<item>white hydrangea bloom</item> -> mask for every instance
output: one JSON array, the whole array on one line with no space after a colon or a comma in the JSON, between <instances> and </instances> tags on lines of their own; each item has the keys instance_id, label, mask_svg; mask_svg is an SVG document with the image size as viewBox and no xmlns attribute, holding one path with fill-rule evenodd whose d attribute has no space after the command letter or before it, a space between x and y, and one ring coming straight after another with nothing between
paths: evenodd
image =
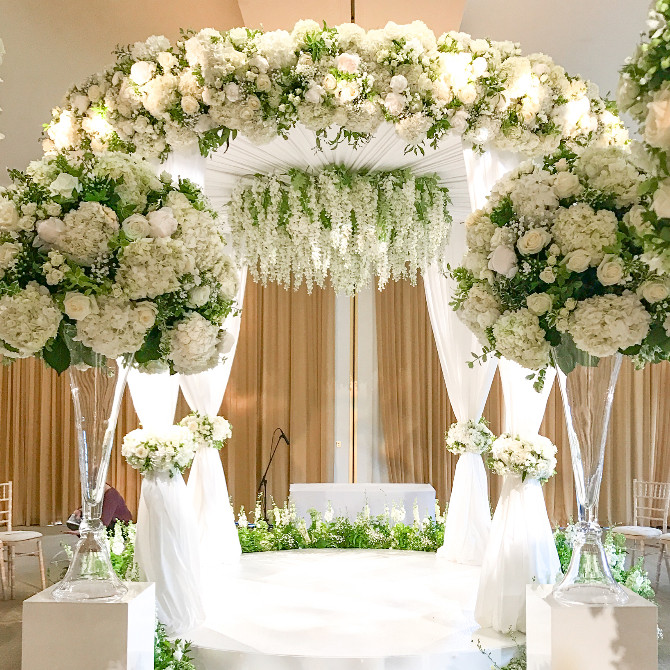
<instances>
[{"instance_id":1,"label":"white hydrangea bloom","mask_svg":"<svg viewBox=\"0 0 670 670\"><path fill-rule=\"evenodd\" d=\"M498 352L505 358L515 361L525 368L532 370L539 370L545 368L550 362L550 344L545 338L546 333L540 325L538 316L525 307L516 311L504 313L493 325L493 334Z\"/></svg>"}]
</instances>

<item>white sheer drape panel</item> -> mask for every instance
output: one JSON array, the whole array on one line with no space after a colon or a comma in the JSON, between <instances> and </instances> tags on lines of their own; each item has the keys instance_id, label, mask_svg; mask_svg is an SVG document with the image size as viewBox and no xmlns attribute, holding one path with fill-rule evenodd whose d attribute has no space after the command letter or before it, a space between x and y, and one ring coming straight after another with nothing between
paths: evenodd
<instances>
[{"instance_id":1,"label":"white sheer drape panel","mask_svg":"<svg viewBox=\"0 0 670 670\"><path fill-rule=\"evenodd\" d=\"M182 475L178 473L172 477L165 473L149 473L143 478L138 514L135 556L143 578L156 583L156 591L158 619L166 625L169 635L181 635L205 621L201 595L201 582L198 541L185 484Z\"/></svg>"},{"instance_id":2,"label":"white sheer drape panel","mask_svg":"<svg viewBox=\"0 0 670 670\"><path fill-rule=\"evenodd\" d=\"M176 180L177 178L188 179L196 184L203 189L205 185L206 163L207 159L200 154L198 145L194 143L193 147L172 151L164 162L157 169L167 171Z\"/></svg>"},{"instance_id":3,"label":"white sheer drape panel","mask_svg":"<svg viewBox=\"0 0 670 670\"><path fill-rule=\"evenodd\" d=\"M504 399L505 412L504 431L511 434L532 437L537 435L544 416L548 399L555 377L555 370L551 367L547 372L543 389L539 392L533 388L533 381L526 378L534 372L524 368L515 362L504 359L500 359L499 368Z\"/></svg>"},{"instance_id":4,"label":"white sheer drape panel","mask_svg":"<svg viewBox=\"0 0 670 670\"><path fill-rule=\"evenodd\" d=\"M526 584L534 583L552 584L560 571L560 564L547 514L541 484L536 480L521 481L521 475L506 475L498 505L494 514L489 541L482 567L475 611L475 619L480 626L506 633L512 630L525 631L525 610Z\"/></svg>"},{"instance_id":5,"label":"white sheer drape panel","mask_svg":"<svg viewBox=\"0 0 670 670\"><path fill-rule=\"evenodd\" d=\"M128 384L134 407L143 428L150 429L160 429L173 424L179 390L179 377L168 373L152 374L143 373L136 369L129 371Z\"/></svg>"}]
</instances>

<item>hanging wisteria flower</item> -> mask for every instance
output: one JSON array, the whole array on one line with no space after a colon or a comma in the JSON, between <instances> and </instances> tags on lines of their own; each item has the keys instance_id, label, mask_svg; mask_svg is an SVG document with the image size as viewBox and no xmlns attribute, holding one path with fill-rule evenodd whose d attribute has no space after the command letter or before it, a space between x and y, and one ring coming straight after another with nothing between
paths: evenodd
<instances>
[{"instance_id":1,"label":"hanging wisteria flower","mask_svg":"<svg viewBox=\"0 0 670 670\"><path fill-rule=\"evenodd\" d=\"M124 438L122 446L122 454L126 459L130 466L138 470L143 474L152 473L167 473L171 477L178 473L182 473L191 463L195 455L196 445L190 430L182 426L170 426L160 430L137 429L127 434Z\"/></svg>"},{"instance_id":2,"label":"hanging wisteria flower","mask_svg":"<svg viewBox=\"0 0 670 670\"><path fill-rule=\"evenodd\" d=\"M227 211L235 244L254 276L264 283L274 281L297 288L304 281L309 292L315 285L323 287L328 276L336 293L353 294L368 284L373 276L377 276L380 289L390 280L406 279L415 284L417 272L426 270L433 262L442 260L447 244L451 221L448 211L449 199L447 189L439 186L436 176L415 176L407 170L375 173L356 173L344 168L330 167L313 174L292 169L287 175L276 174L243 179L233 194Z\"/></svg>"},{"instance_id":3,"label":"hanging wisteria flower","mask_svg":"<svg viewBox=\"0 0 670 670\"><path fill-rule=\"evenodd\" d=\"M131 356L139 366L191 373L217 365L226 337L220 326L233 307L237 272L218 223L199 190L187 180L173 185L168 174L159 179L148 162L120 153L52 155L30 164L25 172L11 171L13 186L0 192L0 309L4 316L0 325L0 347L7 358L37 355L60 373L71 364L96 364L96 355L115 358ZM188 346L198 349L197 356L185 357L189 324L196 324ZM204 330L217 347L201 341Z\"/></svg>"},{"instance_id":4,"label":"hanging wisteria flower","mask_svg":"<svg viewBox=\"0 0 670 670\"><path fill-rule=\"evenodd\" d=\"M213 416L200 413L196 411L188 415L182 419L179 425L186 427L191 431L197 447L210 447L220 450L224 446L226 441L232 437L232 427L226 419L220 416Z\"/></svg>"},{"instance_id":5,"label":"hanging wisteria flower","mask_svg":"<svg viewBox=\"0 0 670 670\"><path fill-rule=\"evenodd\" d=\"M391 22L383 29L366 31L356 25L322 26L313 21L299 21L291 32L280 30L269 32L240 28L222 32L207 28L196 33L187 31L174 46L161 35L116 51L117 62L69 91L62 107L53 110L45 141L46 149L123 149L149 157L164 156L172 150L198 143L204 156L235 138L238 131L257 144L284 135L299 122L316 133L317 143L347 141L355 144L370 137L384 121L391 123L410 149L420 151L426 141L435 145L453 130L475 145L511 149L531 156L554 152L562 141L574 148L591 143L620 144L627 136L610 103L600 97L596 86L577 77L571 77L545 54L522 55L518 44L472 38L464 33L449 32L437 38L421 21L402 26Z\"/></svg>"},{"instance_id":6,"label":"hanging wisteria flower","mask_svg":"<svg viewBox=\"0 0 670 670\"><path fill-rule=\"evenodd\" d=\"M537 435L531 438L504 434L493 441L486 465L497 475L514 474L521 475L522 480L531 479L538 479L542 484L555 474L557 448L549 439L543 436Z\"/></svg>"},{"instance_id":7,"label":"hanging wisteria flower","mask_svg":"<svg viewBox=\"0 0 670 670\"><path fill-rule=\"evenodd\" d=\"M659 272L656 254L645 247L645 223L640 214L649 202L648 195L638 195L648 176L640 162L638 148L591 147L577 154L565 151L547 158L542 166L527 162L502 179L493 190L485 208L473 214L466 223L467 252L460 267L451 272L459 284L453 305L462 320L484 344L484 356L492 352L540 373L536 382L541 385L546 367L551 364L551 347L575 349L599 358L619 352L632 356L638 365L670 358L670 337L664 325L670 314L670 279ZM577 359L572 355L559 357L559 365L567 374Z\"/></svg>"},{"instance_id":8,"label":"hanging wisteria flower","mask_svg":"<svg viewBox=\"0 0 670 670\"><path fill-rule=\"evenodd\" d=\"M476 454L480 454L488 452L495 437L489 429L485 419L481 418L478 421L470 420L456 422L451 425L445 436L447 450L455 454L471 453Z\"/></svg>"}]
</instances>

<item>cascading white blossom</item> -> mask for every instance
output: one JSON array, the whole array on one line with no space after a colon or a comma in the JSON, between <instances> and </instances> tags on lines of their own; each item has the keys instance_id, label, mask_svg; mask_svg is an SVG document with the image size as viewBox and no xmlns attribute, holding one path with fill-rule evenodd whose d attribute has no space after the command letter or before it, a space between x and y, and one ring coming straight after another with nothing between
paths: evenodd
<instances>
[{"instance_id":1,"label":"cascading white blossom","mask_svg":"<svg viewBox=\"0 0 670 670\"><path fill-rule=\"evenodd\" d=\"M440 187L435 176L415 176L407 170L375 173L357 173L341 168L326 168L314 174L294 170L285 175L277 174L242 179L233 194L228 209L228 218L234 243L256 279L264 283L271 281L297 288L304 281L309 292L315 285L323 287L327 277L337 293L353 294L368 284L376 275L380 289L390 280L406 279L415 284L417 272L426 270L433 262L442 262L448 240L451 220L448 210L449 199L447 189Z\"/></svg>"},{"instance_id":2,"label":"cascading white blossom","mask_svg":"<svg viewBox=\"0 0 670 670\"><path fill-rule=\"evenodd\" d=\"M419 20L409 25L388 24L382 29L366 31L352 23L326 28L313 21L299 21L290 32L282 30L267 32L237 28L222 32L207 28L196 33L188 32L174 45L160 35L117 51L117 63L68 91L63 106L55 109L46 132L45 149L130 149L148 157L163 156L172 150L198 143L205 155L230 141L239 132L258 144L277 138L299 122L325 140L329 126L339 127L338 140L356 143L370 136L385 121L393 123L397 134L412 148L437 141L454 131L474 145L513 150L531 156L554 152L563 141L574 148L592 142L600 144L622 143L626 136L623 126L593 83L571 76L544 54L522 55L518 44L472 38L464 33L448 32L438 38Z\"/></svg>"}]
</instances>

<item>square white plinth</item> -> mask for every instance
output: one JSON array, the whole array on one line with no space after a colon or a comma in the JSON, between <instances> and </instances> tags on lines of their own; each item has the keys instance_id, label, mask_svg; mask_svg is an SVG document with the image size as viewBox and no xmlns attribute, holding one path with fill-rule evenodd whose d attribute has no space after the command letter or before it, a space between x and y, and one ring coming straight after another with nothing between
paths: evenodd
<instances>
[{"instance_id":1,"label":"square white plinth","mask_svg":"<svg viewBox=\"0 0 670 670\"><path fill-rule=\"evenodd\" d=\"M528 670L656 670L658 665L657 620L658 613L656 606L628 589L629 601L620 606L566 606L555 600L552 594L553 587L544 585L528 585L527 590L526 615L526 638L528 661Z\"/></svg>"},{"instance_id":2,"label":"square white plinth","mask_svg":"<svg viewBox=\"0 0 670 670\"><path fill-rule=\"evenodd\" d=\"M53 586L24 601L23 608L22 659L22 670L142 670L153 670L155 621L155 587L153 583L127 583L128 592L122 600L112 603L76 602L58 602L52 596Z\"/></svg>"}]
</instances>

